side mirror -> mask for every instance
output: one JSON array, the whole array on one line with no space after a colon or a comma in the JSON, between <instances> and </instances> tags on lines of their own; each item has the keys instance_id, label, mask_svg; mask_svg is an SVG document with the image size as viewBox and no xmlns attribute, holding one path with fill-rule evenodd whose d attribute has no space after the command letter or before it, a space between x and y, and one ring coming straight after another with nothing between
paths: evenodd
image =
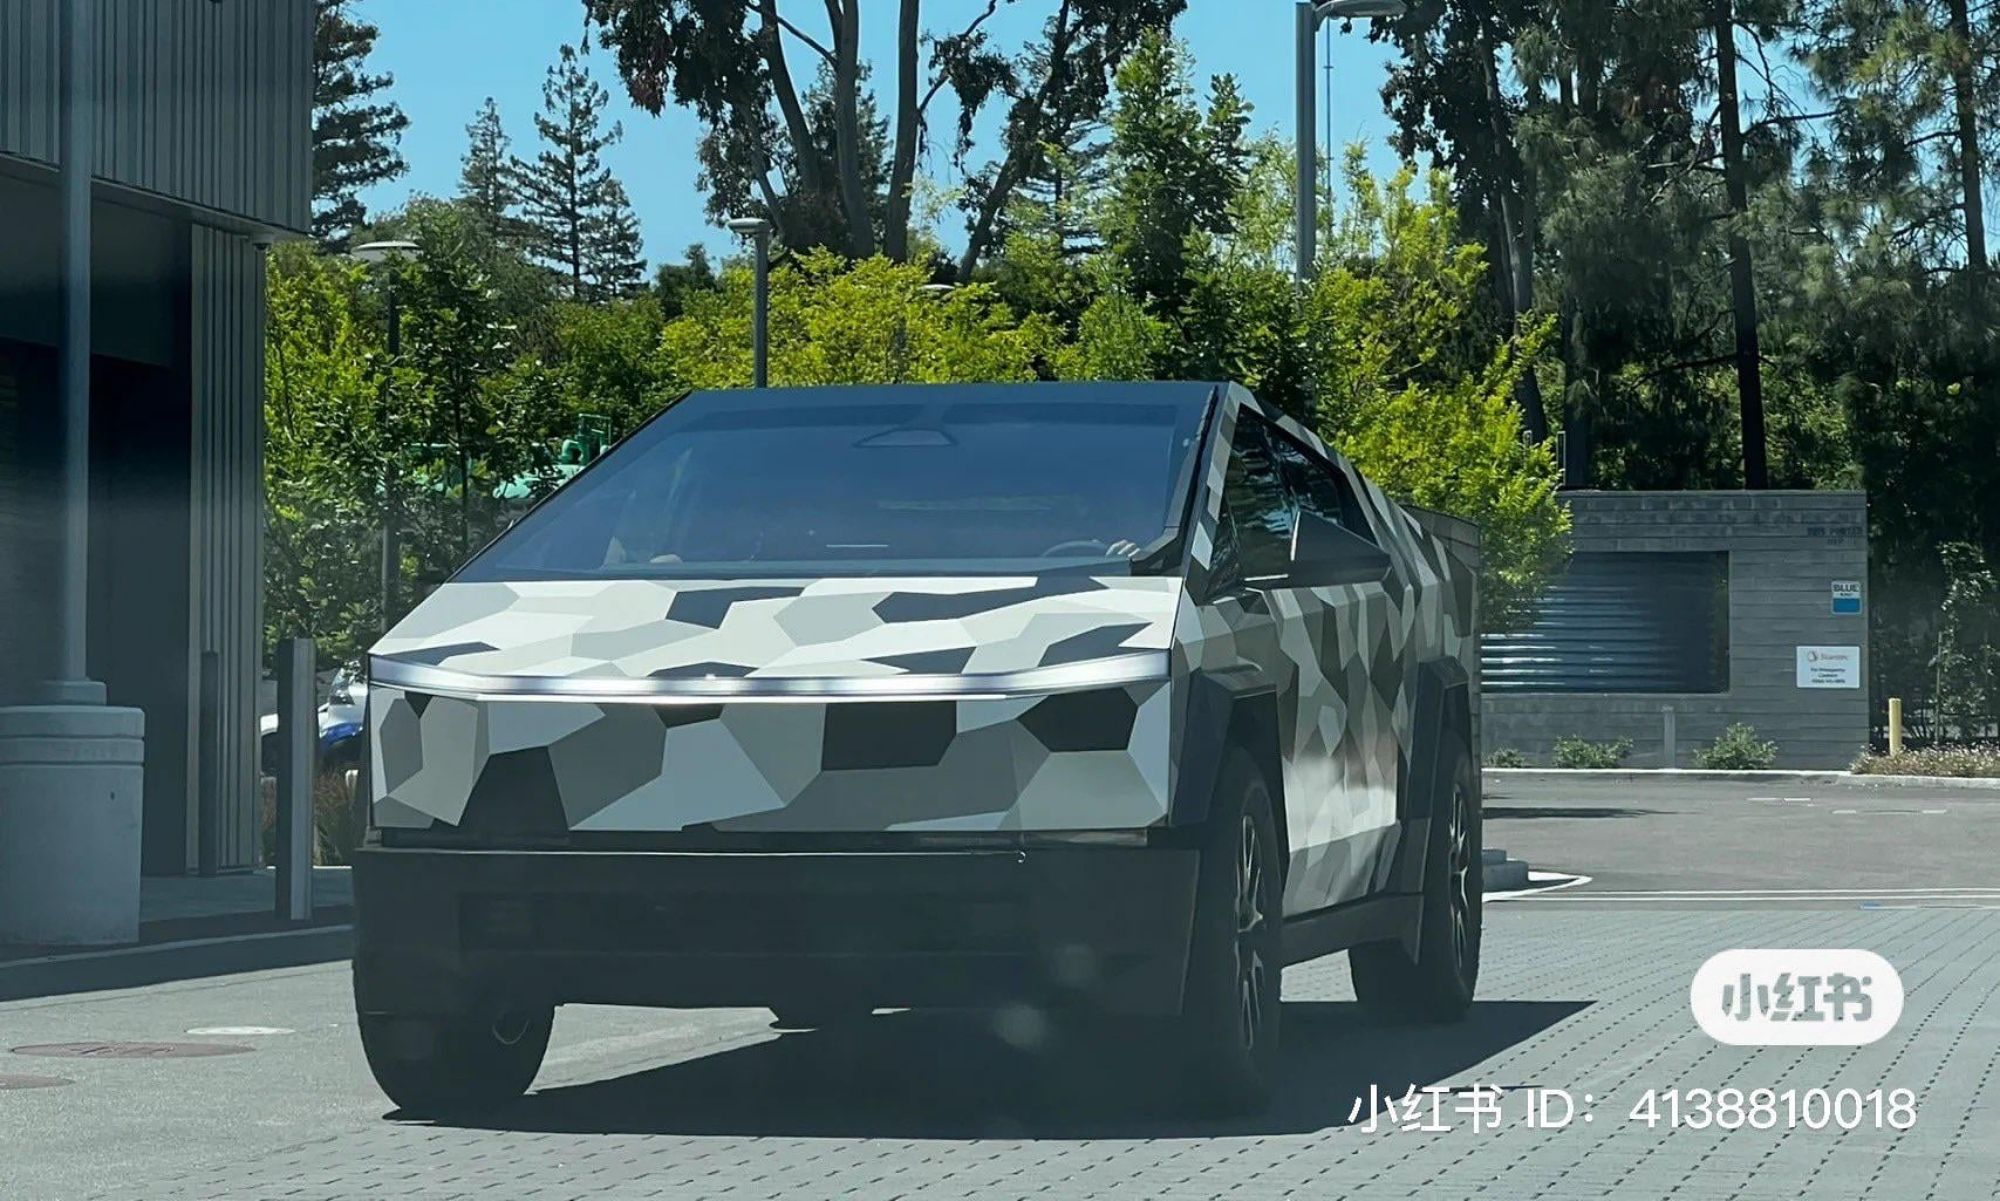
<instances>
[{"instance_id":1,"label":"side mirror","mask_svg":"<svg viewBox=\"0 0 2000 1201\"><path fill-rule=\"evenodd\" d=\"M1287 587L1315 588L1382 582L1391 570L1394 561L1386 551L1330 520L1309 512L1300 511L1294 530L1291 567L1286 580Z\"/></svg>"}]
</instances>

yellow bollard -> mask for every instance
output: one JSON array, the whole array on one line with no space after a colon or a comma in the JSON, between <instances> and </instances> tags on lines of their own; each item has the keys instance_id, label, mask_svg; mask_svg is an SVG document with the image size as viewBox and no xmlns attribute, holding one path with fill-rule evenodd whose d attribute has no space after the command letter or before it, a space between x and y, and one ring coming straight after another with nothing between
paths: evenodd
<instances>
[{"instance_id":1,"label":"yellow bollard","mask_svg":"<svg viewBox=\"0 0 2000 1201\"><path fill-rule=\"evenodd\" d=\"M1898 756L1902 754L1903 746L1902 723L1902 700L1898 697L1891 697L1888 702L1888 748L1891 756Z\"/></svg>"}]
</instances>

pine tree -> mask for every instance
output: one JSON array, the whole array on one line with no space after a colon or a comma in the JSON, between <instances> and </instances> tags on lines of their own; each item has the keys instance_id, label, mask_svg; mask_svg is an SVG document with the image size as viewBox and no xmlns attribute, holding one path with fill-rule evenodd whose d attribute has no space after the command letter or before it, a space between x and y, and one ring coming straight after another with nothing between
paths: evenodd
<instances>
[{"instance_id":1,"label":"pine tree","mask_svg":"<svg viewBox=\"0 0 2000 1201\"><path fill-rule=\"evenodd\" d=\"M497 234L504 237L518 233L518 222L512 213L519 203L518 183L508 154L510 143L494 100L489 96L472 122L467 125L468 149L463 157L459 199Z\"/></svg>"},{"instance_id":2,"label":"pine tree","mask_svg":"<svg viewBox=\"0 0 2000 1201\"><path fill-rule=\"evenodd\" d=\"M623 139L622 125L614 122L606 129L601 120L609 95L590 76L578 49L564 44L544 83L544 109L534 120L542 147L532 164L515 161L514 170L522 200L527 250L531 257L561 277L572 299L600 299L629 290L642 280L645 266L639 255L639 229L623 187L602 162L601 152Z\"/></svg>"},{"instance_id":3,"label":"pine tree","mask_svg":"<svg viewBox=\"0 0 2000 1201\"><path fill-rule=\"evenodd\" d=\"M588 222L589 282L599 296L622 296L632 294L644 284L646 270L640 224L621 182L614 177L607 179L602 209Z\"/></svg>"},{"instance_id":4,"label":"pine tree","mask_svg":"<svg viewBox=\"0 0 2000 1201\"><path fill-rule=\"evenodd\" d=\"M1964 274L1972 300L1984 304L1985 277L1993 270L1985 214L1986 165L2000 121L2000 22L1960 0L1815 0L1807 6L1806 62L1818 83L1835 99L1831 140L1815 148L1813 182L1828 191L1839 217L1909 247L1930 266L1948 265Z\"/></svg>"},{"instance_id":5,"label":"pine tree","mask_svg":"<svg viewBox=\"0 0 2000 1201\"><path fill-rule=\"evenodd\" d=\"M664 318L671 319L686 312L688 297L700 292L712 292L718 289L718 279L705 246L700 243L692 243L684 250L685 262L663 264L656 273L654 288Z\"/></svg>"},{"instance_id":6,"label":"pine tree","mask_svg":"<svg viewBox=\"0 0 2000 1201\"><path fill-rule=\"evenodd\" d=\"M395 103L376 98L394 83L391 75L369 73L364 64L379 34L377 26L355 19L349 10L356 0L316 0L316 26L314 50L313 233L325 247L343 248L351 230L364 222L368 213L358 194L368 187L402 175L408 168L397 148L409 120Z\"/></svg>"}]
</instances>

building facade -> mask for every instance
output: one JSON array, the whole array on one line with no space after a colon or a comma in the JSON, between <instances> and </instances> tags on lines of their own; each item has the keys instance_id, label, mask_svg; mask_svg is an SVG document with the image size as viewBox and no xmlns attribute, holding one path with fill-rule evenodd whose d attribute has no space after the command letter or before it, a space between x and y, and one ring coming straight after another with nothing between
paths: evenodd
<instances>
[{"instance_id":1,"label":"building facade","mask_svg":"<svg viewBox=\"0 0 2000 1201\"><path fill-rule=\"evenodd\" d=\"M1855 491L1767 491L1763 492L1575 492L1564 495L1573 519L1574 555L1568 570L1545 595L1533 619L1516 630L1488 630L1481 639L1485 747L1520 751L1535 765L1548 765L1558 738L1631 741L1630 767L1696 766L1694 755L1731 723L1746 723L1777 746L1776 768L1844 768L1867 746L1869 731L1866 496ZM1667 761L1668 709L1671 713L1674 759Z\"/></svg>"},{"instance_id":2,"label":"building facade","mask_svg":"<svg viewBox=\"0 0 2000 1201\"><path fill-rule=\"evenodd\" d=\"M96 87L93 240L88 636L90 677L105 683L110 702L146 712L143 870L152 875L190 871L205 833L213 834L222 867L247 867L257 860L256 684L260 662L264 246L310 230L313 0L95 0ZM18 701L48 674L54 598L48 585L58 532L60 277L60 0L0 0L0 573L0 704ZM202 830L202 786L210 788L214 830ZM205 699L203 663L214 675Z\"/></svg>"}]
</instances>

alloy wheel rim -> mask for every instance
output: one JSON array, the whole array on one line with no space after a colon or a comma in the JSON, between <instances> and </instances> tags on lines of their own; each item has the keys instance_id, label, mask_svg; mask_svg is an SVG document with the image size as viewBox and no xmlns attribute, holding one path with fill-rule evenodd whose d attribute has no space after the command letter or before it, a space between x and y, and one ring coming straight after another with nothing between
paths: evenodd
<instances>
[{"instance_id":1,"label":"alloy wheel rim","mask_svg":"<svg viewBox=\"0 0 2000 1201\"><path fill-rule=\"evenodd\" d=\"M1472 853L1470 820L1463 785L1455 789L1449 818L1450 905L1452 929L1452 944L1456 963L1463 966L1469 958L1472 885Z\"/></svg>"},{"instance_id":2,"label":"alloy wheel rim","mask_svg":"<svg viewBox=\"0 0 2000 1201\"><path fill-rule=\"evenodd\" d=\"M1266 920L1264 889L1264 870L1259 831L1253 817L1247 813L1241 818L1236 895L1236 951L1240 1018L1239 1031L1243 1047L1254 1052L1262 1042L1268 973L1263 946Z\"/></svg>"},{"instance_id":3,"label":"alloy wheel rim","mask_svg":"<svg viewBox=\"0 0 2000 1201\"><path fill-rule=\"evenodd\" d=\"M501 1044L510 1047L518 1044L525 1038L532 1023L529 1013L523 1011L504 1011L493 1020L491 1032L495 1040Z\"/></svg>"}]
</instances>

